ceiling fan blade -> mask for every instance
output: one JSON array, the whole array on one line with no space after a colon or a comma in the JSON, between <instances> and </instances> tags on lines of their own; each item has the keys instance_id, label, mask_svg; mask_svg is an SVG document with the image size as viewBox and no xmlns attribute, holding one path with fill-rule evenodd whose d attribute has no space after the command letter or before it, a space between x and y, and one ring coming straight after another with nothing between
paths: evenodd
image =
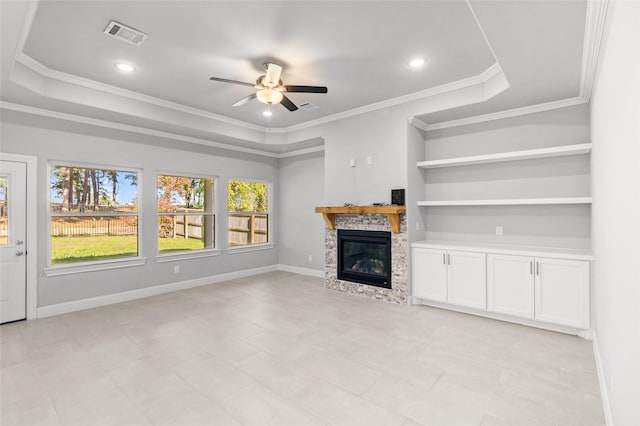
<instances>
[{"instance_id":1,"label":"ceiling fan blade","mask_svg":"<svg viewBox=\"0 0 640 426\"><path fill-rule=\"evenodd\" d=\"M292 92L315 93L327 93L328 91L327 87L319 86L311 86L291 85L285 85L284 87L287 92Z\"/></svg>"},{"instance_id":2,"label":"ceiling fan blade","mask_svg":"<svg viewBox=\"0 0 640 426\"><path fill-rule=\"evenodd\" d=\"M241 106L257 98L256 92L252 94L247 96L239 100L231 106Z\"/></svg>"},{"instance_id":3,"label":"ceiling fan blade","mask_svg":"<svg viewBox=\"0 0 640 426\"><path fill-rule=\"evenodd\" d=\"M235 80L228 79L215 77L210 77L209 79L213 81L217 81L241 85L249 87L255 87L255 83L251 83L243 82Z\"/></svg>"},{"instance_id":4,"label":"ceiling fan blade","mask_svg":"<svg viewBox=\"0 0 640 426\"><path fill-rule=\"evenodd\" d=\"M280 80L280 76L282 71L282 67L276 64L272 63L265 63L266 69L266 75L264 79L264 84L273 87L278 85Z\"/></svg>"},{"instance_id":5,"label":"ceiling fan blade","mask_svg":"<svg viewBox=\"0 0 640 426\"><path fill-rule=\"evenodd\" d=\"M287 97L283 95L283 97L280 103L291 112L298 110L298 107Z\"/></svg>"}]
</instances>

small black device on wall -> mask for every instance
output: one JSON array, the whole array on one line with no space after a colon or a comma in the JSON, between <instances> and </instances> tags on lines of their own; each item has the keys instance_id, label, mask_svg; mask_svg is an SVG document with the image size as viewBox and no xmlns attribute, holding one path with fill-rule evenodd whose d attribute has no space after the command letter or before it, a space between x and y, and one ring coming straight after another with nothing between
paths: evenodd
<instances>
[{"instance_id":1,"label":"small black device on wall","mask_svg":"<svg viewBox=\"0 0 640 426\"><path fill-rule=\"evenodd\" d=\"M391 204L394 205L404 206L405 204L405 190L403 189L392 189L391 192Z\"/></svg>"}]
</instances>

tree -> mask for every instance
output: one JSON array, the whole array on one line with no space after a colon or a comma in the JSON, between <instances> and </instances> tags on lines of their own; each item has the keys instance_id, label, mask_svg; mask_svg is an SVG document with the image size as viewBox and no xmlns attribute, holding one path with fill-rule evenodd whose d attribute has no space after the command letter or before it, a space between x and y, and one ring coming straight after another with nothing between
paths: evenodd
<instances>
[{"instance_id":1,"label":"tree","mask_svg":"<svg viewBox=\"0 0 640 426\"><path fill-rule=\"evenodd\" d=\"M236 212L265 212L268 210L267 189L267 184L262 182L234 181L228 181L228 205L229 211Z\"/></svg>"}]
</instances>

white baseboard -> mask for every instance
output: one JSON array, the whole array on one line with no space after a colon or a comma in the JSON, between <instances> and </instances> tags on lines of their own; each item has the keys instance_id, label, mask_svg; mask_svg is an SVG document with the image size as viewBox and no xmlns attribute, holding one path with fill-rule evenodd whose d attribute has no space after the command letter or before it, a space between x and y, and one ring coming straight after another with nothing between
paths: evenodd
<instances>
[{"instance_id":1,"label":"white baseboard","mask_svg":"<svg viewBox=\"0 0 640 426\"><path fill-rule=\"evenodd\" d=\"M596 331L592 330L592 336L594 355L597 371L599 384L606 424L608 426L614 426L606 381L606 377L603 364L602 363Z\"/></svg>"},{"instance_id":2,"label":"white baseboard","mask_svg":"<svg viewBox=\"0 0 640 426\"><path fill-rule=\"evenodd\" d=\"M66 313L112 304L156 295L230 280L279 270L278 265L270 265L268 266L238 271L194 279L134 290L63 303L41 307L37 308L37 318L43 318Z\"/></svg>"},{"instance_id":3,"label":"white baseboard","mask_svg":"<svg viewBox=\"0 0 640 426\"><path fill-rule=\"evenodd\" d=\"M299 274L309 276L321 278L325 277L325 270L318 270L286 265L280 264L276 266L278 270L281 271Z\"/></svg>"}]
</instances>

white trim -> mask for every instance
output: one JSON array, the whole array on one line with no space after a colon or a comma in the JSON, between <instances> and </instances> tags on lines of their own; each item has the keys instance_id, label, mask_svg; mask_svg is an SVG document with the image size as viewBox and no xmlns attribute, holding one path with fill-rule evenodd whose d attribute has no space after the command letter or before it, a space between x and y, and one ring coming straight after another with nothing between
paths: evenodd
<instances>
[{"instance_id":1,"label":"white trim","mask_svg":"<svg viewBox=\"0 0 640 426\"><path fill-rule=\"evenodd\" d=\"M480 316L492 319L538 328L562 333L579 336L583 330L576 328L538 321L531 319L524 318L503 314L451 304L423 299L416 296L410 296L411 304L420 304L448 310L473 315Z\"/></svg>"},{"instance_id":2,"label":"white trim","mask_svg":"<svg viewBox=\"0 0 640 426\"><path fill-rule=\"evenodd\" d=\"M26 315L27 319L32 319L36 318L37 306L38 280L38 253L37 202L38 186L37 177L38 173L37 168L37 157L25 155L0 152L0 159L2 160L26 163L27 184L26 189L27 193L26 198L27 207L26 212L26 245L27 249L26 264Z\"/></svg>"},{"instance_id":3,"label":"white trim","mask_svg":"<svg viewBox=\"0 0 640 426\"><path fill-rule=\"evenodd\" d=\"M0 101L0 108L20 112L48 117L57 119L95 126L159 137L186 142L209 146L213 147L275 158L278 158L278 154L256 149L241 147L219 142L161 131L130 125L123 124L109 121L49 110L18 104Z\"/></svg>"},{"instance_id":4,"label":"white trim","mask_svg":"<svg viewBox=\"0 0 640 426\"><path fill-rule=\"evenodd\" d=\"M602 360L596 331L592 330L592 337L594 356L598 378L604 413L606 426L614 426L608 390L606 382L606 376Z\"/></svg>"},{"instance_id":5,"label":"white trim","mask_svg":"<svg viewBox=\"0 0 640 426\"><path fill-rule=\"evenodd\" d=\"M309 148L302 149L283 153L277 155L277 158L286 158L303 155L305 154L324 151L324 145L320 146Z\"/></svg>"},{"instance_id":6,"label":"white trim","mask_svg":"<svg viewBox=\"0 0 640 426\"><path fill-rule=\"evenodd\" d=\"M581 74L580 96L587 101L590 101L598 66L600 50L603 39L609 0L588 0L587 4L585 28Z\"/></svg>"},{"instance_id":7,"label":"white trim","mask_svg":"<svg viewBox=\"0 0 640 426\"><path fill-rule=\"evenodd\" d=\"M429 125L425 122L421 120L416 117L409 117L408 119L408 123L418 129L425 131L429 130Z\"/></svg>"},{"instance_id":8,"label":"white trim","mask_svg":"<svg viewBox=\"0 0 640 426\"><path fill-rule=\"evenodd\" d=\"M101 261L77 263L66 265L56 265L44 268L43 271L46 277L50 277L99 271L135 267L146 265L147 257L128 257L130 258L114 259Z\"/></svg>"},{"instance_id":9,"label":"white trim","mask_svg":"<svg viewBox=\"0 0 640 426\"><path fill-rule=\"evenodd\" d=\"M276 245L273 243L264 243L260 244L251 244L242 246L238 246L230 247L226 250L229 255L249 252L265 250L273 249Z\"/></svg>"},{"instance_id":10,"label":"white trim","mask_svg":"<svg viewBox=\"0 0 640 426\"><path fill-rule=\"evenodd\" d=\"M592 204L592 197L557 197L555 198L538 198L516 199L500 199L466 200L426 200L417 202L417 206L476 206L499 205L545 205L568 204Z\"/></svg>"},{"instance_id":11,"label":"white trim","mask_svg":"<svg viewBox=\"0 0 640 426\"><path fill-rule=\"evenodd\" d=\"M288 133L355 116L362 114L411 102L458 90L485 83L503 71L497 61L481 73L475 76L434 87L417 92L397 97L363 106L324 117L284 128L274 129L269 130L272 133Z\"/></svg>"},{"instance_id":12,"label":"white trim","mask_svg":"<svg viewBox=\"0 0 640 426\"><path fill-rule=\"evenodd\" d=\"M299 267L281 264L278 264L277 267L278 271L286 272L320 278L325 278L325 270L319 270Z\"/></svg>"},{"instance_id":13,"label":"white trim","mask_svg":"<svg viewBox=\"0 0 640 426\"><path fill-rule=\"evenodd\" d=\"M591 143L578 144L550 147L544 148L527 150L496 153L464 157L448 158L436 160L430 160L417 162L417 167L424 168L437 168L455 166L473 165L520 160L531 159L547 158L585 154L590 152L592 147Z\"/></svg>"},{"instance_id":14,"label":"white trim","mask_svg":"<svg viewBox=\"0 0 640 426\"><path fill-rule=\"evenodd\" d=\"M102 306L147 297L166 293L235 279L276 271L277 267L273 265L268 266L233 272L216 275L184 281L166 284L101 296L56 304L38 308L37 313L37 318L43 318L66 313Z\"/></svg>"},{"instance_id":15,"label":"white trim","mask_svg":"<svg viewBox=\"0 0 640 426\"><path fill-rule=\"evenodd\" d=\"M174 252L158 254L156 258L156 263L165 263L184 260L196 259L219 256L223 253L221 249L199 249L200 250Z\"/></svg>"},{"instance_id":16,"label":"white trim","mask_svg":"<svg viewBox=\"0 0 640 426\"><path fill-rule=\"evenodd\" d=\"M23 52L21 52L17 55L15 60L40 75L44 77L74 85L126 98L193 115L252 130L264 132L266 128L243 121L212 113L159 98L124 89L74 75L51 69Z\"/></svg>"},{"instance_id":17,"label":"white trim","mask_svg":"<svg viewBox=\"0 0 640 426\"><path fill-rule=\"evenodd\" d=\"M470 117L431 124L426 124L428 131L443 129L480 123L496 120L543 112L563 108L574 106L589 102L581 97L574 97L540 104L532 105L490 113Z\"/></svg>"}]
</instances>

